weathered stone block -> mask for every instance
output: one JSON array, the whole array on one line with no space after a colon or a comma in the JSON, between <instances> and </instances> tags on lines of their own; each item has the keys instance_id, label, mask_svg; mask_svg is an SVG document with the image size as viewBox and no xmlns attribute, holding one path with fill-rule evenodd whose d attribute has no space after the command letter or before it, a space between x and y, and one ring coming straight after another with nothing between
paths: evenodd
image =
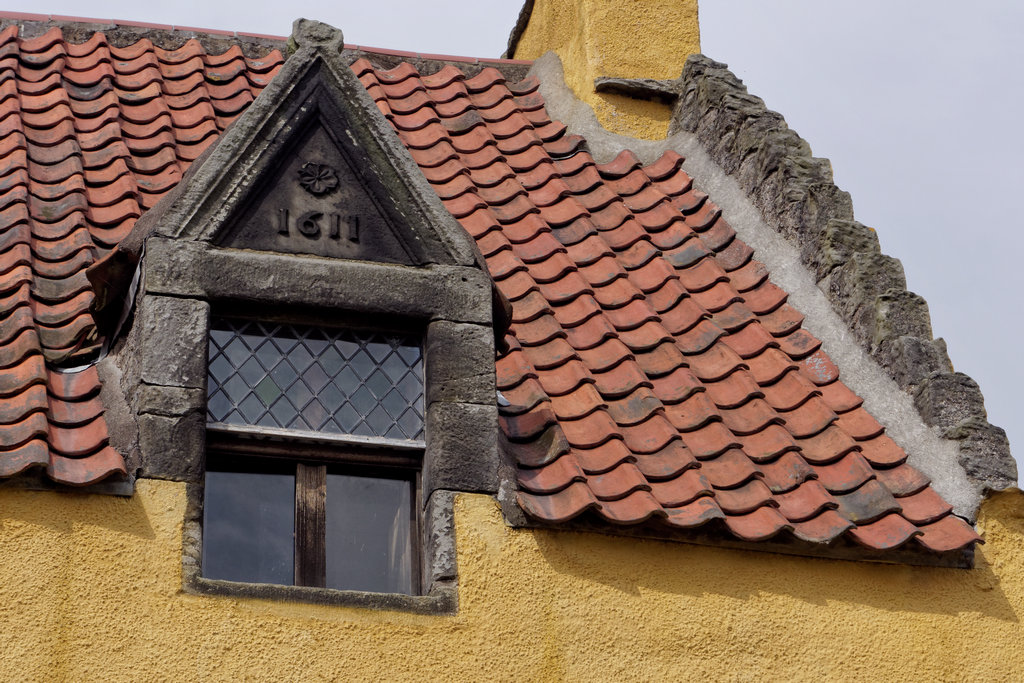
<instances>
[{"instance_id":1,"label":"weathered stone block","mask_svg":"<svg viewBox=\"0 0 1024 683\"><path fill-rule=\"evenodd\" d=\"M201 389L162 386L143 384L140 388L138 410L140 414L149 414L173 417L180 417L192 412L202 412L205 408L206 402L205 391Z\"/></svg>"},{"instance_id":2,"label":"weathered stone block","mask_svg":"<svg viewBox=\"0 0 1024 683\"><path fill-rule=\"evenodd\" d=\"M428 326L426 342L426 360L425 375L427 404L442 401L494 405L496 399L494 349L494 334L489 326L458 323L446 321L434 321Z\"/></svg>"},{"instance_id":3,"label":"weathered stone block","mask_svg":"<svg viewBox=\"0 0 1024 683\"><path fill-rule=\"evenodd\" d=\"M141 325L142 341L141 380L148 384L202 389L206 388L209 304L201 300L147 295L142 298L135 325Z\"/></svg>"},{"instance_id":4,"label":"weathered stone block","mask_svg":"<svg viewBox=\"0 0 1024 683\"><path fill-rule=\"evenodd\" d=\"M917 337L900 337L880 343L873 355L880 364L887 368L902 389L913 389L928 376L942 372L949 373L953 370L946 351L945 343L942 339L928 340Z\"/></svg>"},{"instance_id":5,"label":"weathered stone block","mask_svg":"<svg viewBox=\"0 0 1024 683\"><path fill-rule=\"evenodd\" d=\"M959 461L969 478L980 485L983 490L1002 490L1017 484L1017 465L1010 452L1009 443L1004 430L988 423L982 418L974 417L946 431L944 437L960 441L960 454Z\"/></svg>"},{"instance_id":6,"label":"weathered stone block","mask_svg":"<svg viewBox=\"0 0 1024 683\"><path fill-rule=\"evenodd\" d=\"M193 412L180 417L170 417L149 414L139 415L139 433L141 466L140 471L141 477L193 482L202 482L205 447L205 419L202 413Z\"/></svg>"},{"instance_id":7,"label":"weathered stone block","mask_svg":"<svg viewBox=\"0 0 1024 683\"><path fill-rule=\"evenodd\" d=\"M853 220L852 201L848 193L836 187L832 182L831 166L828 160L808 157L807 167L802 171L808 178L805 199L801 202L802 212L795 231L801 250L802 260L808 264L810 260L810 254L817 253L820 249L823 234L829 222L833 220ZM776 201L782 204L787 197L780 197Z\"/></svg>"},{"instance_id":8,"label":"weathered stone block","mask_svg":"<svg viewBox=\"0 0 1024 683\"><path fill-rule=\"evenodd\" d=\"M881 253L876 232L856 221L848 220L832 219L827 224L823 232L820 247L816 252L809 254L808 264L814 269L818 280L823 278L834 269L847 263L858 252Z\"/></svg>"},{"instance_id":9,"label":"weathered stone block","mask_svg":"<svg viewBox=\"0 0 1024 683\"><path fill-rule=\"evenodd\" d=\"M342 301L346 310L411 319L440 319L483 324L491 324L491 281L488 274L475 267L453 266L410 267L398 265L212 248L203 243L180 243L152 237L147 243L146 283L149 291L173 296L245 301L270 305L337 309Z\"/></svg>"},{"instance_id":10,"label":"weathered stone block","mask_svg":"<svg viewBox=\"0 0 1024 683\"><path fill-rule=\"evenodd\" d=\"M922 418L930 425L946 428L958 425L973 418L984 420L986 416L983 397L979 387L973 379L962 373L936 373L922 381L915 395L915 404Z\"/></svg>"},{"instance_id":11,"label":"weathered stone block","mask_svg":"<svg viewBox=\"0 0 1024 683\"><path fill-rule=\"evenodd\" d=\"M923 297L906 290L891 290L875 299L875 318L872 348L878 348L883 342L906 336L930 339L932 335L928 307Z\"/></svg>"},{"instance_id":12,"label":"weathered stone block","mask_svg":"<svg viewBox=\"0 0 1024 683\"><path fill-rule=\"evenodd\" d=\"M423 575L426 579L425 585L429 586L438 581L456 580L457 576L457 568L454 521L454 503L455 493L448 491L435 491L426 501L424 517L426 524L424 532Z\"/></svg>"},{"instance_id":13,"label":"weathered stone block","mask_svg":"<svg viewBox=\"0 0 1024 683\"><path fill-rule=\"evenodd\" d=\"M497 438L498 427L496 406L457 403L435 402L427 408L426 445L423 480L423 495L430 495L433 491L442 489L472 492L495 493L498 486L498 469Z\"/></svg>"},{"instance_id":14,"label":"weathered stone block","mask_svg":"<svg viewBox=\"0 0 1024 683\"><path fill-rule=\"evenodd\" d=\"M880 253L859 252L853 255L845 265L832 271L819 285L830 299L836 309L844 319L850 320L856 310L866 305L873 309L876 297L890 290L906 290L906 283L902 265L897 259Z\"/></svg>"}]
</instances>

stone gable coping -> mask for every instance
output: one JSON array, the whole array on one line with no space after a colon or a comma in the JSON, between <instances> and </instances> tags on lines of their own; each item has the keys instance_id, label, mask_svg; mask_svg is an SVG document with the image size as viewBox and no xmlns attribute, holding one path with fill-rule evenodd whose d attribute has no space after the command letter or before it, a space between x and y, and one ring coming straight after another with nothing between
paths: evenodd
<instances>
[{"instance_id":1,"label":"stone gable coping","mask_svg":"<svg viewBox=\"0 0 1024 683\"><path fill-rule=\"evenodd\" d=\"M954 371L942 339L933 339L927 305L923 298L907 290L902 264L896 259L882 253L874 231L855 221L850 196L834 184L829 161L813 157L809 145L787 126L782 116L766 108L763 100L748 93L741 80L723 65L700 54L689 57L680 80L680 92L669 133L684 131L694 134L714 161L735 178L760 211L766 222L799 246L802 261L817 277L818 283L860 344L912 398L922 420L959 445L959 461L970 480L984 492L1004 489L1016 485L1017 471L1004 430L987 422L982 393L970 376Z\"/></svg>"}]
</instances>

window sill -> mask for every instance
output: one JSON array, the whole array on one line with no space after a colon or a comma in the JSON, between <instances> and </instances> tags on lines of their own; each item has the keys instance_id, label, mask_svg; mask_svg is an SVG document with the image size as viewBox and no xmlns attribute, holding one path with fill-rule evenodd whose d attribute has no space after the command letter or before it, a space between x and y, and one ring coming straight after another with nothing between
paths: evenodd
<instances>
[{"instance_id":1,"label":"window sill","mask_svg":"<svg viewBox=\"0 0 1024 683\"><path fill-rule=\"evenodd\" d=\"M278 601L297 602L313 604L442 615L456 613L457 590L454 584L435 586L431 593L426 595L412 595L341 590L310 587L238 582L210 579L198 576L185 576L184 588L186 592L194 594L227 596Z\"/></svg>"}]
</instances>

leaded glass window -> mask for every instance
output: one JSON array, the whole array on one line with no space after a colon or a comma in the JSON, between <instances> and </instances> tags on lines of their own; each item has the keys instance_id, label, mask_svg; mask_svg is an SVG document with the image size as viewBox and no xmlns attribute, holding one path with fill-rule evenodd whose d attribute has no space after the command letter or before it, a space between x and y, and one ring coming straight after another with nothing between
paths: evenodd
<instances>
[{"instance_id":1,"label":"leaded glass window","mask_svg":"<svg viewBox=\"0 0 1024 683\"><path fill-rule=\"evenodd\" d=\"M214 316L209 334L207 463L204 498L203 577L211 579L395 593L419 592L418 486L424 435L423 357L419 336L390 332L326 328L297 324Z\"/></svg>"},{"instance_id":2,"label":"leaded glass window","mask_svg":"<svg viewBox=\"0 0 1024 683\"><path fill-rule=\"evenodd\" d=\"M299 432L420 441L423 437L423 408L424 398L422 350L418 338L394 333L344 329L328 329L304 325L225 318L212 319L209 344L208 419L211 424L258 426Z\"/></svg>"}]
</instances>

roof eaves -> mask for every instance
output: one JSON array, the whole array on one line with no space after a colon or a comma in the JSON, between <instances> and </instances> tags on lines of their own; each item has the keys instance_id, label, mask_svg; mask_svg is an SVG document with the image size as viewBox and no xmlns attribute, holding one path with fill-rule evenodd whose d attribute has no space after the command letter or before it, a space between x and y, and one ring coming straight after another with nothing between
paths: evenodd
<instances>
[{"instance_id":1,"label":"roof eaves","mask_svg":"<svg viewBox=\"0 0 1024 683\"><path fill-rule=\"evenodd\" d=\"M467 78L471 78L487 68L495 68L510 82L516 82L524 79L534 60L504 59L492 59L409 52L346 44L343 57L347 62L354 63L360 58L365 58L376 68L388 71L406 62L420 73L435 73L448 65L458 68Z\"/></svg>"}]
</instances>

